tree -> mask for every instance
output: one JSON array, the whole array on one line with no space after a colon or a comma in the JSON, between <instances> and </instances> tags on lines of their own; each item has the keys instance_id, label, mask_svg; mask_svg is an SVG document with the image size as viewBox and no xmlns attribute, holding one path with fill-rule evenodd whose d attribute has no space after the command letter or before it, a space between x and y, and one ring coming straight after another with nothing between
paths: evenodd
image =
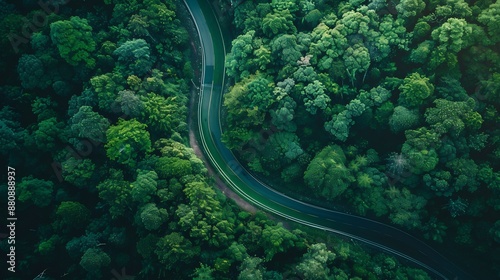
<instances>
[{"instance_id":1,"label":"tree","mask_svg":"<svg viewBox=\"0 0 500 280\"><path fill-rule=\"evenodd\" d=\"M336 137L337 140L342 141L346 141L349 135L349 130L351 126L354 122L351 118L351 116L349 115L347 110L346 110L336 115L333 115L332 120L325 122L324 126L325 130L331 134Z\"/></svg>"},{"instance_id":2,"label":"tree","mask_svg":"<svg viewBox=\"0 0 500 280\"><path fill-rule=\"evenodd\" d=\"M96 142L104 143L106 140L105 136L110 124L109 121L98 113L94 112L90 106L82 106L77 113L70 118L69 122L70 128L74 135L81 138L86 138Z\"/></svg>"},{"instance_id":3,"label":"tree","mask_svg":"<svg viewBox=\"0 0 500 280\"><path fill-rule=\"evenodd\" d=\"M500 220L497 220L491 228L489 232L492 235L495 242L500 243Z\"/></svg>"},{"instance_id":4,"label":"tree","mask_svg":"<svg viewBox=\"0 0 500 280\"><path fill-rule=\"evenodd\" d=\"M464 157L460 157L452 160L446 163L446 166L450 171L452 175L452 180L450 180L450 185L453 186L454 190L457 191L465 189L472 193L476 191L480 185L477 177L480 171L478 166L473 159L468 158Z\"/></svg>"},{"instance_id":5,"label":"tree","mask_svg":"<svg viewBox=\"0 0 500 280\"><path fill-rule=\"evenodd\" d=\"M157 69L152 69L149 76L145 78L141 85L141 89L139 93L151 92L164 97L171 96L171 97L176 96L180 98L182 95L179 94L180 89L178 85L173 83L165 83L167 77L164 73ZM167 73L171 73L170 70L167 70Z\"/></svg>"},{"instance_id":6,"label":"tree","mask_svg":"<svg viewBox=\"0 0 500 280\"><path fill-rule=\"evenodd\" d=\"M448 204L445 205L445 208L449 211L451 216L454 218L455 218L465 213L466 209L467 209L468 205L467 201L464 200L459 197L456 199L450 199L448 203Z\"/></svg>"},{"instance_id":7,"label":"tree","mask_svg":"<svg viewBox=\"0 0 500 280\"><path fill-rule=\"evenodd\" d=\"M303 65L296 70L293 75L293 79L298 82L309 83L314 81L318 79L318 75L315 70L312 66L307 66Z\"/></svg>"},{"instance_id":8,"label":"tree","mask_svg":"<svg viewBox=\"0 0 500 280\"><path fill-rule=\"evenodd\" d=\"M139 240L136 245L137 251L143 258L150 259L150 258L154 252L157 242L158 244L159 239L156 235L152 234L148 234L144 237L139 239Z\"/></svg>"},{"instance_id":9,"label":"tree","mask_svg":"<svg viewBox=\"0 0 500 280\"><path fill-rule=\"evenodd\" d=\"M435 47L435 42L431 40L426 40L418 45L418 47L411 50L411 53L409 59L411 62L423 64L427 62L431 55L432 51Z\"/></svg>"},{"instance_id":10,"label":"tree","mask_svg":"<svg viewBox=\"0 0 500 280\"><path fill-rule=\"evenodd\" d=\"M131 202L131 188L130 183L124 181L123 177L123 173L121 170L111 169L109 172L108 178L98 184L96 188L99 192L99 196L104 202L108 204L110 213L112 218L114 219L123 215L124 215L126 210L130 208Z\"/></svg>"},{"instance_id":11,"label":"tree","mask_svg":"<svg viewBox=\"0 0 500 280\"><path fill-rule=\"evenodd\" d=\"M210 266L204 264L200 264L200 267L196 268L193 276L193 280L215 280L215 279L212 275L214 271Z\"/></svg>"},{"instance_id":12,"label":"tree","mask_svg":"<svg viewBox=\"0 0 500 280\"><path fill-rule=\"evenodd\" d=\"M482 10L477 19L481 23L487 27L488 34L493 41L496 42L500 41L500 31L499 33L500 27L500 2L494 2L486 9Z\"/></svg>"},{"instance_id":13,"label":"tree","mask_svg":"<svg viewBox=\"0 0 500 280\"><path fill-rule=\"evenodd\" d=\"M330 270L328 267L329 263L333 261L336 257L334 253L329 250L324 243L317 243L309 246L307 253L303 254L301 262L297 266L297 270L306 278L304 279L319 280L328 279L330 274Z\"/></svg>"},{"instance_id":14,"label":"tree","mask_svg":"<svg viewBox=\"0 0 500 280\"><path fill-rule=\"evenodd\" d=\"M398 17L408 20L415 18L423 11L426 5L424 1L420 0L403 0L396 5L396 9L398 13Z\"/></svg>"},{"instance_id":15,"label":"tree","mask_svg":"<svg viewBox=\"0 0 500 280\"><path fill-rule=\"evenodd\" d=\"M436 149L440 148L439 134L424 127L414 130L407 130L405 133L407 140L402 146L401 153L408 161L410 171L415 174L420 174L428 172L434 169L439 161L438 155Z\"/></svg>"},{"instance_id":16,"label":"tree","mask_svg":"<svg viewBox=\"0 0 500 280\"><path fill-rule=\"evenodd\" d=\"M272 124L276 126L278 129L293 132L296 130L296 126L293 121L295 110L297 104L290 96L286 96L278 101L278 109L269 111L272 119Z\"/></svg>"},{"instance_id":17,"label":"tree","mask_svg":"<svg viewBox=\"0 0 500 280\"><path fill-rule=\"evenodd\" d=\"M300 59L301 55L297 42L297 38L295 35L287 34L282 34L282 35L275 37L270 43L272 54L275 60L274 64L279 66L282 65L292 65L296 63Z\"/></svg>"},{"instance_id":18,"label":"tree","mask_svg":"<svg viewBox=\"0 0 500 280\"><path fill-rule=\"evenodd\" d=\"M207 221L213 224L218 223L221 219L221 208L220 201L216 200L216 194L214 190L205 182L198 182L195 181L186 183L185 187L183 191L189 200L191 206L197 209L206 216Z\"/></svg>"},{"instance_id":19,"label":"tree","mask_svg":"<svg viewBox=\"0 0 500 280\"><path fill-rule=\"evenodd\" d=\"M92 68L95 66L95 60L92 56L91 53L95 50L96 44L93 38L92 32L92 28L88 23L88 21L77 16L72 16L69 21L67 20L56 21L50 24L50 36L52 41L58 48L60 56L68 63L73 66L76 66L81 63L84 63L87 67Z\"/></svg>"},{"instance_id":20,"label":"tree","mask_svg":"<svg viewBox=\"0 0 500 280\"><path fill-rule=\"evenodd\" d=\"M154 62L153 58L151 56L149 44L143 39L136 39L127 41L117 48L112 54L116 55L121 66L121 70L127 75L135 75L142 76L146 74L151 68Z\"/></svg>"},{"instance_id":21,"label":"tree","mask_svg":"<svg viewBox=\"0 0 500 280\"><path fill-rule=\"evenodd\" d=\"M57 207L56 214L59 223L58 225L60 229L64 229L73 228L78 229L86 227L87 223L89 222L90 216L90 211L82 204L78 202L70 201L64 201Z\"/></svg>"},{"instance_id":22,"label":"tree","mask_svg":"<svg viewBox=\"0 0 500 280\"><path fill-rule=\"evenodd\" d=\"M106 137L108 141L105 146L107 155L110 159L130 166L134 166L138 157L151 151L151 142L149 133L146 129L147 125L141 123L135 119L127 120L120 119L116 125L110 126L106 133Z\"/></svg>"},{"instance_id":23,"label":"tree","mask_svg":"<svg viewBox=\"0 0 500 280\"><path fill-rule=\"evenodd\" d=\"M345 166L346 160L344 153L340 147L335 145L336 146L327 146L320 152L319 152L309 164L304 174L304 181L308 187L330 200L335 198L344 192L350 184L354 181L354 177L350 173L349 169Z\"/></svg>"},{"instance_id":24,"label":"tree","mask_svg":"<svg viewBox=\"0 0 500 280\"><path fill-rule=\"evenodd\" d=\"M156 193L158 182L157 184L158 174L154 171L138 170L138 174L135 182L131 184L132 189L131 191L132 199L140 204L144 204L151 200L152 196Z\"/></svg>"},{"instance_id":25,"label":"tree","mask_svg":"<svg viewBox=\"0 0 500 280\"><path fill-rule=\"evenodd\" d=\"M95 92L89 88L85 88L80 95L73 95L68 102L68 113L67 113L70 117L77 113L81 106L88 106L92 107L97 105L97 97Z\"/></svg>"},{"instance_id":26,"label":"tree","mask_svg":"<svg viewBox=\"0 0 500 280\"><path fill-rule=\"evenodd\" d=\"M16 190L19 194L18 198L20 202L25 202L29 201L38 207L45 207L49 205L52 201L52 197L54 188L53 182L41 179L37 179L32 176L27 176L29 177L24 177L18 185Z\"/></svg>"},{"instance_id":27,"label":"tree","mask_svg":"<svg viewBox=\"0 0 500 280\"><path fill-rule=\"evenodd\" d=\"M424 232L424 237L427 239L435 241L441 244L446 236L446 234L447 226L443 223L439 221L438 221L436 217L432 217L428 223L424 226L425 234Z\"/></svg>"},{"instance_id":28,"label":"tree","mask_svg":"<svg viewBox=\"0 0 500 280\"><path fill-rule=\"evenodd\" d=\"M267 65L272 62L271 61L271 52L269 48L263 45L260 46L260 47L254 50L253 55L256 57L252 60L251 64L255 64L256 68L263 71L267 69Z\"/></svg>"},{"instance_id":29,"label":"tree","mask_svg":"<svg viewBox=\"0 0 500 280\"><path fill-rule=\"evenodd\" d=\"M97 248L88 248L85 252L81 259L80 264L90 275L97 277L101 277L101 269L102 269L110 264L111 260L108 254Z\"/></svg>"},{"instance_id":30,"label":"tree","mask_svg":"<svg viewBox=\"0 0 500 280\"><path fill-rule=\"evenodd\" d=\"M255 30L252 30L240 35L232 41L232 45L231 52L227 55L226 62L226 69L228 76L237 79L248 76L253 70L250 63L248 63L251 58L252 53L255 51L254 40Z\"/></svg>"},{"instance_id":31,"label":"tree","mask_svg":"<svg viewBox=\"0 0 500 280\"><path fill-rule=\"evenodd\" d=\"M3 148L0 150L0 154L5 155L9 155L9 152L22 148L23 139L25 136L26 131L21 127L20 123L16 121L20 117L8 106L4 106L0 111L0 146Z\"/></svg>"},{"instance_id":32,"label":"tree","mask_svg":"<svg viewBox=\"0 0 500 280\"><path fill-rule=\"evenodd\" d=\"M480 114L474 111L476 102L470 97L466 102L457 102L440 99L436 99L434 102L437 107L429 108L425 113L425 119L431 126L434 129L441 134L450 133L454 136L458 136L467 128L471 130L476 130L480 128L483 122L483 120Z\"/></svg>"},{"instance_id":33,"label":"tree","mask_svg":"<svg viewBox=\"0 0 500 280\"><path fill-rule=\"evenodd\" d=\"M48 239L42 241L41 240L36 249L36 252L46 257L50 257L54 256L55 249L58 244L61 240L60 241L60 236L56 234L54 234Z\"/></svg>"},{"instance_id":34,"label":"tree","mask_svg":"<svg viewBox=\"0 0 500 280\"><path fill-rule=\"evenodd\" d=\"M73 184L78 187L83 188L88 186L91 180L94 175L95 168L95 164L89 159L79 159L74 157L70 157L61 164L62 168L62 176L64 179L66 181Z\"/></svg>"},{"instance_id":35,"label":"tree","mask_svg":"<svg viewBox=\"0 0 500 280\"><path fill-rule=\"evenodd\" d=\"M338 28L330 29L325 23L321 23L315 27L312 33L312 41L309 52L311 52L313 64L317 64L318 69L322 71L327 71L334 72L337 77L339 73L332 71L336 62L341 58L348 46L348 42L344 35L340 32Z\"/></svg>"},{"instance_id":36,"label":"tree","mask_svg":"<svg viewBox=\"0 0 500 280\"><path fill-rule=\"evenodd\" d=\"M263 280L264 269L261 267L262 259L261 259L257 257L250 257L246 259L245 259L239 268L240 272L237 279L240 280Z\"/></svg>"},{"instance_id":37,"label":"tree","mask_svg":"<svg viewBox=\"0 0 500 280\"><path fill-rule=\"evenodd\" d=\"M193 245L191 241L185 238L180 234L174 231L173 233L166 235L159 240L156 247L155 252L160 262L161 263L166 266L167 269L179 269L179 264L191 262L200 252L200 248Z\"/></svg>"},{"instance_id":38,"label":"tree","mask_svg":"<svg viewBox=\"0 0 500 280\"><path fill-rule=\"evenodd\" d=\"M149 93L145 96L141 96L140 100L141 100L144 108L142 111L141 118L142 122L146 124L157 132L168 132L172 133L177 131L180 132L184 132L181 125L184 121L186 112L185 104L183 104L180 97L171 97L165 98L154 93Z\"/></svg>"},{"instance_id":39,"label":"tree","mask_svg":"<svg viewBox=\"0 0 500 280\"><path fill-rule=\"evenodd\" d=\"M287 32L294 33L296 32L296 28L293 24L293 16L291 15L289 10L285 10L277 12L268 14L263 18L262 23L262 29L265 35L271 38L276 36L280 34L287 33Z\"/></svg>"},{"instance_id":40,"label":"tree","mask_svg":"<svg viewBox=\"0 0 500 280\"><path fill-rule=\"evenodd\" d=\"M433 84L429 82L429 78L423 76L418 73L412 73L405 78L402 85L399 88L401 92L398 101L399 105L403 106L409 109L413 109L423 105L426 100L433 94L434 90Z\"/></svg>"},{"instance_id":41,"label":"tree","mask_svg":"<svg viewBox=\"0 0 500 280\"><path fill-rule=\"evenodd\" d=\"M249 257L246 247L242 244L235 242L233 242L229 247L227 250L227 255L228 253L230 259L235 260L233 261L241 262Z\"/></svg>"},{"instance_id":42,"label":"tree","mask_svg":"<svg viewBox=\"0 0 500 280\"><path fill-rule=\"evenodd\" d=\"M273 94L272 82L265 76L261 74L257 74L249 77L234 85L224 97L224 105L228 111L228 117L232 123L234 121L239 121L241 125L256 125L261 124L264 120L265 114L267 110L275 101Z\"/></svg>"},{"instance_id":43,"label":"tree","mask_svg":"<svg viewBox=\"0 0 500 280\"><path fill-rule=\"evenodd\" d=\"M168 216L167 210L162 208L158 208L155 203L149 203L140 208L138 213L140 218L141 223L146 229L151 231L156 230L167 220Z\"/></svg>"},{"instance_id":44,"label":"tree","mask_svg":"<svg viewBox=\"0 0 500 280\"><path fill-rule=\"evenodd\" d=\"M356 73L366 73L370 65L371 61L368 49L364 45L360 44L354 44L353 46L349 46L345 51L343 57L347 73L354 88L354 84Z\"/></svg>"},{"instance_id":45,"label":"tree","mask_svg":"<svg viewBox=\"0 0 500 280\"><path fill-rule=\"evenodd\" d=\"M334 136L340 141L346 141L349 135L349 131L351 126L356 122L351 118L361 116L365 111L367 109L367 105L364 104L373 105L381 103L379 102L386 99L390 96L382 93L387 90L371 90L370 93L372 100L365 96L369 93L364 91L360 94L360 98L366 103L361 102L359 99L354 99L350 101L350 103L345 106L345 110L336 115L333 115L332 120L324 123L325 130L332 134Z\"/></svg>"},{"instance_id":46,"label":"tree","mask_svg":"<svg viewBox=\"0 0 500 280\"><path fill-rule=\"evenodd\" d=\"M56 116L55 108L57 107L58 103L54 101L51 97L35 97L31 105L32 109L32 111L37 117L37 119L39 123L42 121Z\"/></svg>"},{"instance_id":47,"label":"tree","mask_svg":"<svg viewBox=\"0 0 500 280\"><path fill-rule=\"evenodd\" d=\"M298 240L297 236L283 227L283 226L280 222L276 225L272 226L266 225L262 232L262 247L266 249L266 260L270 261L276 253L281 252L286 252L289 248L293 248Z\"/></svg>"},{"instance_id":48,"label":"tree","mask_svg":"<svg viewBox=\"0 0 500 280\"><path fill-rule=\"evenodd\" d=\"M392 131L396 133L404 131L415 126L419 124L419 119L418 115L416 111L411 111L406 108L402 106L398 106L394 108L394 112L389 120L389 125Z\"/></svg>"},{"instance_id":49,"label":"tree","mask_svg":"<svg viewBox=\"0 0 500 280\"><path fill-rule=\"evenodd\" d=\"M156 170L161 178L170 178L175 177L179 178L193 173L190 161L176 157L166 157L166 156L158 159L156 166Z\"/></svg>"},{"instance_id":50,"label":"tree","mask_svg":"<svg viewBox=\"0 0 500 280\"><path fill-rule=\"evenodd\" d=\"M56 146L57 142L56 142L59 137L63 136L62 133L63 123L57 121L56 117L52 117L42 121L38 123L36 131L33 131L31 139L28 141L33 141L37 148L41 150L46 152L54 150Z\"/></svg>"},{"instance_id":51,"label":"tree","mask_svg":"<svg viewBox=\"0 0 500 280\"><path fill-rule=\"evenodd\" d=\"M17 69L23 88L30 89L39 88L44 89L48 87L52 82L49 76L48 77L45 73L46 70L42 62L39 58L34 55L23 54L19 59Z\"/></svg>"},{"instance_id":52,"label":"tree","mask_svg":"<svg viewBox=\"0 0 500 280\"><path fill-rule=\"evenodd\" d=\"M310 83L306 86L302 92L303 97L304 96L303 100L307 111L312 114L316 114L317 109L325 110L328 104L331 100L329 96L324 93L325 88L321 82L315 80L314 82Z\"/></svg>"},{"instance_id":53,"label":"tree","mask_svg":"<svg viewBox=\"0 0 500 280\"><path fill-rule=\"evenodd\" d=\"M115 100L117 99L118 93L124 89L124 81L122 76L117 73L109 73L101 75L92 77L90 83L94 92L97 93L98 104L100 109L108 112L115 113L119 112L120 110Z\"/></svg>"},{"instance_id":54,"label":"tree","mask_svg":"<svg viewBox=\"0 0 500 280\"><path fill-rule=\"evenodd\" d=\"M431 34L432 38L441 46L445 48L449 52L457 53L466 46L467 46L469 38L467 38L471 35L472 29L464 19L450 18L439 27L433 30Z\"/></svg>"},{"instance_id":55,"label":"tree","mask_svg":"<svg viewBox=\"0 0 500 280\"><path fill-rule=\"evenodd\" d=\"M265 166L273 170L277 170L285 164L290 162L295 159L299 156L304 153L304 152L300 146L299 139L294 133L286 132L278 132L271 135L266 143L263 151L261 159Z\"/></svg>"},{"instance_id":56,"label":"tree","mask_svg":"<svg viewBox=\"0 0 500 280\"><path fill-rule=\"evenodd\" d=\"M139 117L143 112L144 108L144 104L140 99L140 98L134 91L128 90L124 90L119 92L118 93L118 98L117 96L116 101L119 105L120 104L122 112L126 115L132 117Z\"/></svg>"},{"instance_id":57,"label":"tree","mask_svg":"<svg viewBox=\"0 0 500 280\"><path fill-rule=\"evenodd\" d=\"M98 240L102 238L102 233L96 233L90 232L85 235L73 238L65 245L66 250L69 256L74 259L81 259L81 256L90 248L94 248L101 242Z\"/></svg>"},{"instance_id":58,"label":"tree","mask_svg":"<svg viewBox=\"0 0 500 280\"><path fill-rule=\"evenodd\" d=\"M441 171L433 171L429 174L426 174L423 176L423 180L427 187L431 188L435 192L437 196L444 196L448 197L452 195L454 191L460 190L455 187L451 187L448 182L451 181L451 173L447 171L439 170Z\"/></svg>"},{"instance_id":59,"label":"tree","mask_svg":"<svg viewBox=\"0 0 500 280\"><path fill-rule=\"evenodd\" d=\"M411 229L416 228L421 226L421 221L425 205L426 205L427 201L425 198L412 194L408 189L404 188L401 190L393 188L385 192L389 200L388 204L390 211L389 217L393 223L400 225L406 228Z\"/></svg>"}]
</instances>

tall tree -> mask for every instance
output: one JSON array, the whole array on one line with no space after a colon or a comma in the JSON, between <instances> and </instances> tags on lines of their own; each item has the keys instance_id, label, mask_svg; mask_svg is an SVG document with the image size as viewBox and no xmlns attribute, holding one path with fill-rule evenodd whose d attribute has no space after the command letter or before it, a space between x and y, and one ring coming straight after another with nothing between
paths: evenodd
<instances>
[{"instance_id":1,"label":"tall tree","mask_svg":"<svg viewBox=\"0 0 500 280\"><path fill-rule=\"evenodd\" d=\"M71 65L76 66L81 63L85 64L87 67L92 68L95 66L95 60L92 56L91 53L95 50L96 44L93 38L92 32L92 28L88 23L88 21L77 16L73 16L68 20L57 21L50 24L50 36L52 41L57 47L62 58Z\"/></svg>"}]
</instances>

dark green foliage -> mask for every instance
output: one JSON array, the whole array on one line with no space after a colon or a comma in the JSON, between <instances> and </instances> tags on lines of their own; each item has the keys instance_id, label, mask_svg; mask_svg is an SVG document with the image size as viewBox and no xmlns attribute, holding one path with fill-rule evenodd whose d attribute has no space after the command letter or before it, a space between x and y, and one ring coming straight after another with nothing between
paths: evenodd
<instances>
[{"instance_id":1,"label":"dark green foliage","mask_svg":"<svg viewBox=\"0 0 500 280\"><path fill-rule=\"evenodd\" d=\"M89 272L89 275L96 277L101 277L101 269L102 269L110 264L111 260L108 254L107 254L100 249L94 248L89 248L84 254L81 259L80 264L85 270Z\"/></svg>"},{"instance_id":2,"label":"dark green foliage","mask_svg":"<svg viewBox=\"0 0 500 280\"><path fill-rule=\"evenodd\" d=\"M390 117L389 121L389 125L392 131L398 133L396 132L401 132L406 130L415 126L419 123L419 117L417 112L408 110L408 109L402 106L398 106L394 108L394 114Z\"/></svg>"},{"instance_id":3,"label":"dark green foliage","mask_svg":"<svg viewBox=\"0 0 500 280\"><path fill-rule=\"evenodd\" d=\"M23 140L23 135L25 131L17 120L19 116L13 112L11 108L5 105L0 111L0 144L2 148L0 151L1 154L9 154L10 151L16 150L20 148Z\"/></svg>"},{"instance_id":4,"label":"dark green foliage","mask_svg":"<svg viewBox=\"0 0 500 280\"><path fill-rule=\"evenodd\" d=\"M81 228L85 227L88 222L90 218L90 212L85 206L78 202L68 201L64 201L57 207L56 214L58 218L59 222L59 226L61 229L76 228Z\"/></svg>"},{"instance_id":5,"label":"dark green foliage","mask_svg":"<svg viewBox=\"0 0 500 280\"><path fill-rule=\"evenodd\" d=\"M445 199L465 198L474 206L462 213L461 217L480 229L496 222L485 211L497 212L498 192L495 171L500 153L498 137L498 102L500 61L497 48L493 47L500 37L494 32L498 27L498 4L493 1L470 2L459 0L434 1L406 0L394 2L353 0L333 3L321 1L265 1L261 3L244 2L234 8L234 23L242 33L236 33L228 65L228 75L234 79L234 86L225 97L226 123L224 141L251 169L280 190L301 200L305 195L323 205L335 199L361 215L375 214L406 228L419 230L422 237L450 248L457 248L457 244L474 244L478 260L488 249L480 246L493 242L492 237L486 234L482 241L457 237L459 225L452 217L442 216ZM245 100L247 79L262 75L274 86L271 105L267 108L256 107L253 100ZM291 160L282 154L280 145L275 145L276 135L293 132L298 139L289 139L288 143L298 143L305 153ZM380 265L374 277L396 278L401 272L391 267L385 275ZM344 158L335 153L321 159L322 152L338 144ZM371 161L363 154L370 148L387 161ZM292 28L286 20L289 12L294 19ZM348 278L336 269L331 275ZM304 180L296 180L302 171ZM334 181L330 189L325 186Z\"/></svg>"},{"instance_id":6,"label":"dark green foliage","mask_svg":"<svg viewBox=\"0 0 500 280\"><path fill-rule=\"evenodd\" d=\"M139 156L149 152L151 148L151 142L149 133L145 130L147 126L133 119L128 121L126 120L120 119L116 125L109 127L106 133L107 142L105 146L107 152L107 156L111 159L123 164L125 164L133 166L135 163L135 159Z\"/></svg>"},{"instance_id":7,"label":"dark green foliage","mask_svg":"<svg viewBox=\"0 0 500 280\"><path fill-rule=\"evenodd\" d=\"M16 246L16 255L22 256L16 278L31 279L44 270L44 278L105 279L126 275L147 279L429 279L425 272L403 266L394 258L379 254L368 255L355 243L330 238L318 241L299 231L289 231L261 214L242 212L216 188L203 163L187 145L189 86L198 83L200 62L187 60L200 55L198 42L191 34L188 14L180 2L152 0L107 0L87 6L58 0L49 5L54 10L43 25L28 25L33 19L42 20L43 7L31 0L12 6L0 0L0 47L2 107L0 111L0 152L17 173L17 214L24 217L17 232L26 232ZM498 4L493 1L426 0L380 1L222 1L215 11L224 18L222 28L236 37L226 61L228 90L221 115L226 145L240 155L241 162L265 181L296 198L341 207L347 211L388 221L427 241L462 257L481 279L495 279L497 256L500 177L499 116L500 57L498 53Z\"/></svg>"},{"instance_id":8,"label":"dark green foliage","mask_svg":"<svg viewBox=\"0 0 500 280\"><path fill-rule=\"evenodd\" d=\"M141 39L136 39L134 40L128 41L119 46L119 47L112 53L118 57L118 61L124 66L123 73L126 75L130 75L134 74L139 76L143 76L145 74L150 70L152 66L154 61L151 57L150 48L148 44L145 40Z\"/></svg>"},{"instance_id":9,"label":"dark green foliage","mask_svg":"<svg viewBox=\"0 0 500 280\"><path fill-rule=\"evenodd\" d=\"M43 63L40 59L33 55L24 55L20 57L17 68L17 72L19 73L19 77L21 81L22 86L27 89L39 88L44 89L48 87L51 83L50 78L45 75L45 71Z\"/></svg>"},{"instance_id":10,"label":"dark green foliage","mask_svg":"<svg viewBox=\"0 0 500 280\"><path fill-rule=\"evenodd\" d=\"M349 170L345 165L346 159L341 147L337 146L328 146L316 155L307 168L304 174L304 180L307 186L319 194L328 199L333 199L343 193L354 179Z\"/></svg>"},{"instance_id":11,"label":"dark green foliage","mask_svg":"<svg viewBox=\"0 0 500 280\"><path fill-rule=\"evenodd\" d=\"M109 127L109 121L97 113L93 111L90 106L82 106L76 114L72 116L69 122L70 128L75 137L86 138L96 142L100 142L102 143L106 142L106 132Z\"/></svg>"},{"instance_id":12,"label":"dark green foliage","mask_svg":"<svg viewBox=\"0 0 500 280\"><path fill-rule=\"evenodd\" d=\"M297 269L305 278L313 280L318 280L327 278L330 273L329 264L336 258L335 254L328 249L325 244L321 243L310 245L307 253L303 255L301 263L298 264Z\"/></svg>"},{"instance_id":13,"label":"dark green foliage","mask_svg":"<svg viewBox=\"0 0 500 280\"><path fill-rule=\"evenodd\" d=\"M28 202L33 204L38 207L44 207L48 206L51 202L53 193L54 186L53 182L40 179L33 178L31 175L22 179L20 183L17 186L17 190L19 193L18 201L24 202Z\"/></svg>"}]
</instances>

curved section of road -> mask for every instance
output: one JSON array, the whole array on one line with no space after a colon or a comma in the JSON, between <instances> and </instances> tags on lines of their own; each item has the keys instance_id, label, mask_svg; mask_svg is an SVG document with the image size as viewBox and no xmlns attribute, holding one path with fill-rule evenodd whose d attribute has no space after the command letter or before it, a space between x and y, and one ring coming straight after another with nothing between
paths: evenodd
<instances>
[{"instance_id":1,"label":"curved section of road","mask_svg":"<svg viewBox=\"0 0 500 280\"><path fill-rule=\"evenodd\" d=\"M404 258L420 266L439 278L446 279L473 279L463 271L425 243L410 235L393 227L368 219L340 212L333 211L298 201L283 194L276 192L254 177L238 162L232 152L225 147L221 140L222 131L220 119L225 71L224 67L226 51L221 30L216 17L213 11L206 0L184 0L197 28L202 47L202 70L198 114L199 133L203 149L209 161L228 185L239 195L259 208L296 222L316 228L339 234L360 241Z\"/></svg>"}]
</instances>

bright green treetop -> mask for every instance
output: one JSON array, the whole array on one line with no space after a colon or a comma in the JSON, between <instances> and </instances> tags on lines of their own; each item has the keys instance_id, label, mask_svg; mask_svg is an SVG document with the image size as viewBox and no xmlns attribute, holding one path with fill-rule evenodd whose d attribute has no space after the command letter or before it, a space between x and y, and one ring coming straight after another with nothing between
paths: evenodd
<instances>
[{"instance_id":1,"label":"bright green treetop","mask_svg":"<svg viewBox=\"0 0 500 280\"><path fill-rule=\"evenodd\" d=\"M90 54L95 50L96 44L93 38L92 31L92 27L88 24L88 20L75 16L67 20L58 21L50 24L50 36L52 41L57 47L62 58L71 65L76 66L80 63L83 63L90 68L95 67L95 60Z\"/></svg>"}]
</instances>

